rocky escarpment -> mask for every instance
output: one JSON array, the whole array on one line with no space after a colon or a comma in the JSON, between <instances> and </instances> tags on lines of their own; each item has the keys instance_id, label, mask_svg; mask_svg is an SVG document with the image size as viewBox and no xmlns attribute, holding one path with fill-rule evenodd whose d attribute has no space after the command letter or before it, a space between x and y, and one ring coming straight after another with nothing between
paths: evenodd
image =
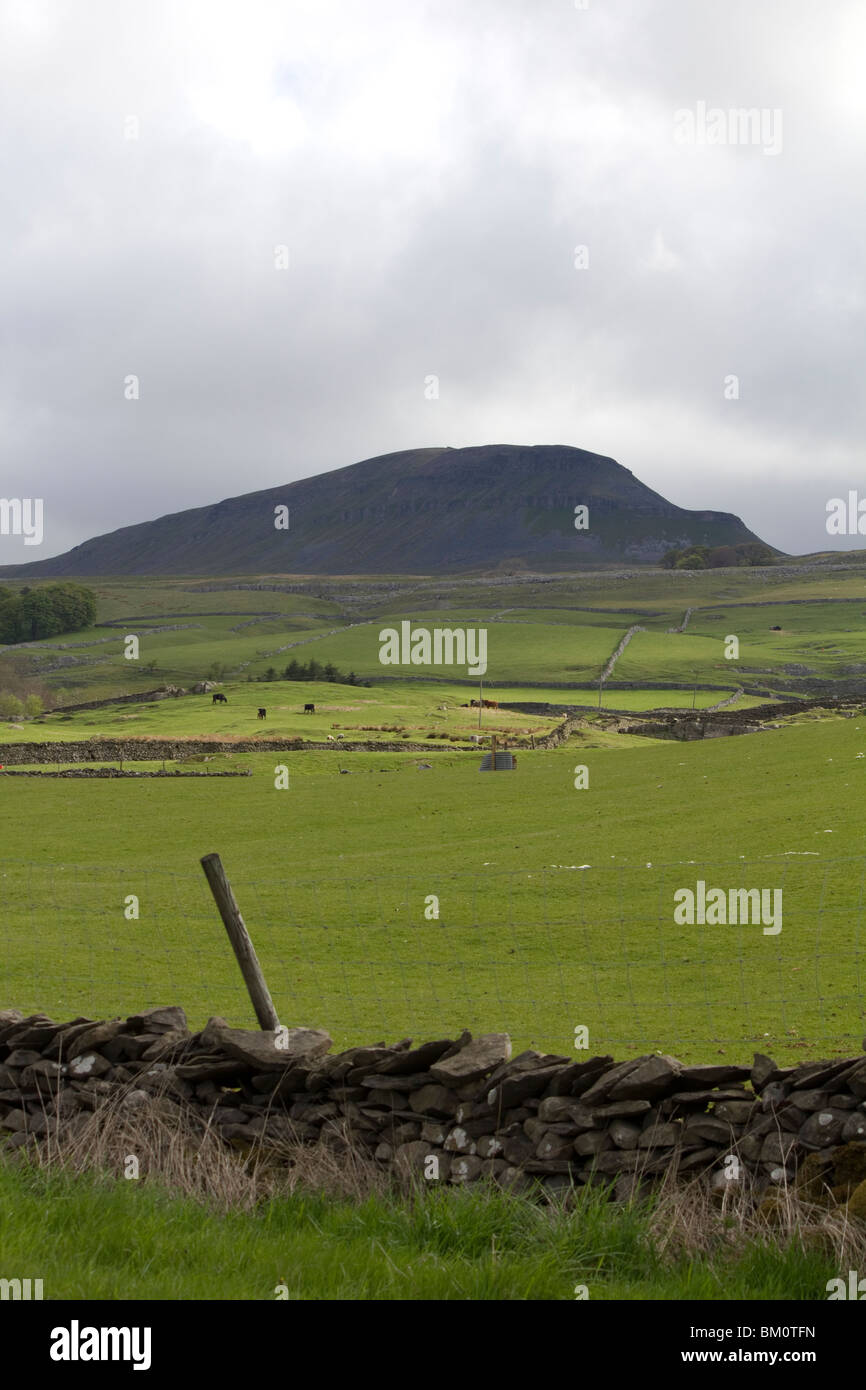
<instances>
[{"instance_id":1,"label":"rocky escarpment","mask_svg":"<svg viewBox=\"0 0 866 1390\"><path fill-rule=\"evenodd\" d=\"M846 1203L852 1215L866 1217L866 1056L781 1067L758 1053L752 1065L687 1065L657 1052L618 1063L609 1055L582 1059L528 1050L513 1058L506 1034L435 1040L414 1047L410 1039L331 1052L331 1039L323 1029L237 1030L215 1016L201 1032L190 1033L183 1010L175 1005L101 1022L80 1017L65 1023L9 1009L0 1016L0 1148L25 1148L81 1127L101 1104L111 1099L124 1107L173 1106L178 1120L217 1131L226 1144L247 1151L278 1144L323 1144L339 1151L353 1150L395 1174L416 1174L423 1180L465 1183L483 1179L520 1191L539 1183L545 1191L604 1181L622 1198L667 1173L706 1174L712 1189L746 1186L761 1198L789 1183L800 1183L814 1199Z\"/></svg>"}]
</instances>

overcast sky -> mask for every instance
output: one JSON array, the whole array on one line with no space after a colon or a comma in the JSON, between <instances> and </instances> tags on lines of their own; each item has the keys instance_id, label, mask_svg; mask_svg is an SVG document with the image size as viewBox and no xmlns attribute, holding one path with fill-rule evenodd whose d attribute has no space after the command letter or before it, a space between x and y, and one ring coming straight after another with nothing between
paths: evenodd
<instances>
[{"instance_id":1,"label":"overcast sky","mask_svg":"<svg viewBox=\"0 0 866 1390\"><path fill-rule=\"evenodd\" d=\"M866 486L864 459L864 190L866 5L860 0L588 0L318 0L0 0L0 496L44 498L43 546L0 536L0 564L47 557L102 531L411 447L495 443L566 443L612 456L679 506L735 511L763 538L789 552L866 544L862 537L827 537L827 499ZM701 143L699 107L766 110L765 138L738 144L737 126L715 124L717 144ZM139 400L125 399L125 379L139 377ZM739 398L725 398L728 377L738 377ZM287 247L288 269L274 264L279 246Z\"/></svg>"}]
</instances>

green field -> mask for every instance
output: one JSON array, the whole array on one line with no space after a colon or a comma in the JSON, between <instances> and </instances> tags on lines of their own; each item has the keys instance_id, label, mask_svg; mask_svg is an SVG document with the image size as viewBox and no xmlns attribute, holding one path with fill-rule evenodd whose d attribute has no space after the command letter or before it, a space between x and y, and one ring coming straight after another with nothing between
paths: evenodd
<instances>
[{"instance_id":1,"label":"green field","mask_svg":"<svg viewBox=\"0 0 866 1390\"><path fill-rule=\"evenodd\" d=\"M587 1025L594 1050L666 1048L692 1060L747 1055L757 1046L791 1059L815 1048L836 1053L859 1042L864 1021L861 991L863 840L860 810L866 719L803 717L784 728L739 738L684 744L609 736L616 746L594 747L591 729L554 752L523 753L516 774L479 776L477 752L438 751L421 770L417 754L311 752L285 755L290 787L276 789L274 754L233 754L221 765L252 768L251 778L104 782L0 779L4 815L3 912L4 1002L57 1014L112 1014L158 1002L183 1002L196 1022L216 1011L243 1023L250 1014L196 861L208 851L221 853L254 934L281 1018L328 1027L339 1046L381 1035L421 1037L459 1028L511 1031L515 1043L569 1052L576 1025ZM702 879L715 885L784 888L784 926L776 937L753 925L726 929L673 924L673 891ZM590 789L574 789L574 767L589 767ZM138 920L123 918L128 894L141 899ZM439 897L439 919L425 919L425 900Z\"/></svg>"},{"instance_id":2,"label":"green field","mask_svg":"<svg viewBox=\"0 0 866 1390\"><path fill-rule=\"evenodd\" d=\"M253 1014L198 859L217 850L232 881L283 1023L327 1027L336 1046L507 1030L514 1045L575 1056L576 1029L587 1029L589 1050L621 1057L658 1049L690 1062L747 1061L758 1050L786 1063L859 1051L866 1021L866 860L861 809L866 768L866 710L805 709L746 736L683 743L630 735L598 713L598 675L628 627L642 625L612 674L637 688L602 690L602 710L709 709L744 685L737 709L815 693L849 692L860 672L866 577L856 565L773 571L442 579L291 579L196 581L98 581L100 628L0 653L0 687L39 689L50 707L216 678L228 705L203 694L2 721L0 746L49 741L87 748L100 766L99 739L175 740L175 758L125 762L123 767L167 776L96 780L0 775L0 1004L63 1018L115 1016L157 1004L182 1003L194 1028L214 1014L253 1027ZM49 1297L270 1300L283 1284L291 1299L572 1299L579 1283L596 1299L822 1298L835 1269L818 1249L764 1227L702 1229L660 1256L660 1235L681 1219L678 1209L614 1206L589 1189L564 1213L496 1193L427 1191L424 1202L298 1189L219 1211L157 1185L0 1164L0 1236L5 1264L41 1270ZM462 670L382 667L377 634L409 617L415 626L487 627L486 698L551 706L546 715L467 707L479 688ZM675 893L709 887L781 890L782 928L677 922ZM313 656L371 685L254 679ZM481 775L478 735L520 750L515 772ZM558 725L565 706L587 707L568 743L547 752L531 745ZM182 752L183 739L224 741L228 750ZM304 740L324 747L273 750L267 739ZM139 635L140 660L123 658L126 634ZM728 634L740 638L739 660L723 657ZM669 632L693 608L685 633Z\"/></svg>"},{"instance_id":3,"label":"green field","mask_svg":"<svg viewBox=\"0 0 866 1390\"><path fill-rule=\"evenodd\" d=\"M102 626L49 643L30 644L0 653L0 690L4 662L23 660L48 689L63 692L62 704L147 688L168 681L186 686L204 677L216 663L232 681L312 657L375 681L384 675L417 674L419 669L381 666L379 632L409 617L416 626L480 626L488 629L488 682L555 686L569 682L594 682L627 629L637 623L648 629L637 634L616 667L615 679L651 683L664 680L735 686L744 681L771 688L799 674L834 680L861 673L866 622L866 581L861 564L844 568L794 567L771 570L614 574L462 580L243 578L218 581L101 579L94 581ZM139 660L125 660L123 640L130 632L140 638ZM724 658L724 637L737 634L741 649L737 661ZM467 673L441 667L435 673L446 683ZM687 607L693 610L685 633L667 631L682 622Z\"/></svg>"}]
</instances>

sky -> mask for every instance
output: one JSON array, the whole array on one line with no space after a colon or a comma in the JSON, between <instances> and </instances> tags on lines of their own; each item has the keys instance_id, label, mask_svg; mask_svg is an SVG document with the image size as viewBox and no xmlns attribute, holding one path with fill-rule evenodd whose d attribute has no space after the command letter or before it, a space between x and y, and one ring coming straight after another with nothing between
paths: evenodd
<instances>
[{"instance_id":1,"label":"sky","mask_svg":"<svg viewBox=\"0 0 866 1390\"><path fill-rule=\"evenodd\" d=\"M612 457L679 506L735 512L763 539L790 553L866 545L861 535L828 536L827 502L865 488L863 400L866 4L854 0L394 0L75 0L0 0L0 498L43 498L42 545L0 534L0 565L45 558L104 531L409 448L497 443L573 445Z\"/></svg>"}]
</instances>

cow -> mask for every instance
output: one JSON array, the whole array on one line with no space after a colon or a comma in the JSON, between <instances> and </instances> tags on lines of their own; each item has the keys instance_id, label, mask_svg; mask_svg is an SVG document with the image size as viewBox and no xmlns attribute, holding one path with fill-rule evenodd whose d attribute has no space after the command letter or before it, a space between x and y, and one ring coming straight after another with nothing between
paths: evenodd
<instances>
[{"instance_id":1,"label":"cow","mask_svg":"<svg viewBox=\"0 0 866 1390\"><path fill-rule=\"evenodd\" d=\"M335 739L333 735L328 735L327 737L327 741L334 743Z\"/></svg>"},{"instance_id":2,"label":"cow","mask_svg":"<svg viewBox=\"0 0 866 1390\"><path fill-rule=\"evenodd\" d=\"M482 703L484 708L493 709L499 709L499 703L495 700L483 699Z\"/></svg>"},{"instance_id":3,"label":"cow","mask_svg":"<svg viewBox=\"0 0 866 1390\"><path fill-rule=\"evenodd\" d=\"M213 693L212 700L212 704L221 703L227 703L227 697L223 694L221 692Z\"/></svg>"},{"instance_id":4,"label":"cow","mask_svg":"<svg viewBox=\"0 0 866 1390\"><path fill-rule=\"evenodd\" d=\"M312 703L306 703L304 706L304 713L315 714L315 705Z\"/></svg>"},{"instance_id":5,"label":"cow","mask_svg":"<svg viewBox=\"0 0 866 1390\"><path fill-rule=\"evenodd\" d=\"M265 708L258 708L258 719L265 719L267 712Z\"/></svg>"}]
</instances>

